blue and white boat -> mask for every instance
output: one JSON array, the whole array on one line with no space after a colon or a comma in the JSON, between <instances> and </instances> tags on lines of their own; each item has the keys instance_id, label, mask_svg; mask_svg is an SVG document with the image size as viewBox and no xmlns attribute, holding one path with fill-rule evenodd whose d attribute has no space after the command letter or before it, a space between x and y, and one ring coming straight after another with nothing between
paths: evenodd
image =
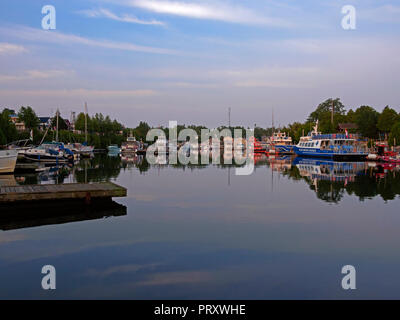
<instances>
[{"instance_id":1,"label":"blue and white boat","mask_svg":"<svg viewBox=\"0 0 400 320\"><path fill-rule=\"evenodd\" d=\"M304 157L311 157L324 158L336 160L340 160L365 159L369 153L365 150L357 145L357 140L352 135L344 134L321 134L318 130L318 121L312 132L307 136L301 138L298 144L293 147L294 152L299 156Z\"/></svg>"},{"instance_id":2,"label":"blue and white boat","mask_svg":"<svg viewBox=\"0 0 400 320\"><path fill-rule=\"evenodd\" d=\"M292 138L284 133L286 132L279 132L281 131L273 133L273 134L269 139L269 143L271 147L271 150L273 150L277 153L286 154L292 154L293 152L293 148L294 146L292 142Z\"/></svg>"}]
</instances>

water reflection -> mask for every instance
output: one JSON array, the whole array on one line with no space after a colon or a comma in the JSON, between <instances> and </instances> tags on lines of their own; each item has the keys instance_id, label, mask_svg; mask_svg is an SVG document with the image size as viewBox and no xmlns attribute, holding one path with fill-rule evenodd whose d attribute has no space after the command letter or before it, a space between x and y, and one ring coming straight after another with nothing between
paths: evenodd
<instances>
[{"instance_id":1,"label":"water reflection","mask_svg":"<svg viewBox=\"0 0 400 320\"><path fill-rule=\"evenodd\" d=\"M257 175L260 169L267 168L279 175L287 177L291 180L303 180L308 187L317 195L318 199L331 203L339 203L345 195L358 197L360 201L380 195L385 200L394 200L400 193L400 178L399 174L400 164L384 164L372 162L338 162L320 159L314 159L285 156L267 156L263 154L254 154L254 161L256 170L252 175ZM144 155L130 154L124 155L102 154L90 159L84 159L73 166L66 166L47 168L43 171L35 174L20 174L8 176L0 176L0 185L59 183L86 183L116 180L123 170L138 170L140 174L144 174L152 168L159 170L167 167L184 170L200 170L212 166L222 170L228 170L228 184L231 184L231 168L243 166L245 164L236 164L231 154L221 154L218 164L212 164L212 158L209 164L176 164L170 165L165 163L165 157L160 157L160 161L150 165Z\"/></svg>"},{"instance_id":2,"label":"water reflection","mask_svg":"<svg viewBox=\"0 0 400 320\"><path fill-rule=\"evenodd\" d=\"M27 209L24 215L0 209L0 237L0 283L0 298L53 298L196 299L337 298L399 298L400 279L397 275L400 264L398 250L400 219L396 201L388 201L385 205L382 199L394 199L400 192L399 167L374 163L342 163L285 157L254 156L255 170L251 176L234 176L236 164L203 165L199 164L181 165L149 164L143 156L117 157L97 154L94 159L84 160L72 167L63 167L32 175L17 175L3 178L5 184L27 183L36 179L37 183L86 182L112 180L128 189L128 197L113 200L123 205L108 211L102 206L93 211L86 211L80 208L63 212L50 208ZM349 263L356 266L361 285L351 296L340 287L341 266ZM55 265L58 273L57 280L60 285L55 292L43 292L37 279L44 264ZM367 198L375 198L365 203L358 202Z\"/></svg>"},{"instance_id":3,"label":"water reflection","mask_svg":"<svg viewBox=\"0 0 400 320\"><path fill-rule=\"evenodd\" d=\"M126 206L117 203L113 201L105 201L107 202L95 203L90 206L86 206L62 203L64 204L55 203L47 205L39 204L4 206L1 207L0 225L0 230L6 231L10 230L36 227L40 226L61 224L106 218L127 215L127 210Z\"/></svg>"}]
</instances>

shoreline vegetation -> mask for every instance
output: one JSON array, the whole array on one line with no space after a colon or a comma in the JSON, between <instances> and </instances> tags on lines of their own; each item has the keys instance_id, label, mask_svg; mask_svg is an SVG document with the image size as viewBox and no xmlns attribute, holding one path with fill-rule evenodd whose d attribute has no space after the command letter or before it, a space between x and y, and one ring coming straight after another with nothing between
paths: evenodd
<instances>
[{"instance_id":1,"label":"shoreline vegetation","mask_svg":"<svg viewBox=\"0 0 400 320\"><path fill-rule=\"evenodd\" d=\"M318 119L319 128L322 133L333 133L346 130L350 133L357 133L366 138L373 140L387 140L390 146L400 143L400 114L387 105L381 113L370 106L362 106L347 111L340 99L328 99L321 103L317 107L308 117L305 122L294 122L284 127L278 128L263 128L255 125L254 135L257 140L270 136L276 131L286 132L296 144L302 136L308 134ZM17 113L13 109L3 108L0 114L0 145L5 145L13 141L27 139L33 135L33 144L39 144L42 140L46 130L33 109L29 106L20 108ZM131 132L136 139L145 141L146 134L152 127L144 121L140 121L139 125L133 128L127 128L117 121L96 112L94 116L87 116L88 139L87 143L98 149L105 149L108 145L115 144L120 145ZM65 143L72 142L85 142L85 113L80 113L73 124L59 116L59 129L58 140ZM56 116L52 116L48 122L49 129L45 141L55 140ZM204 125L178 125L178 132L185 128L193 129L200 137L201 129L207 129ZM16 121L23 123L23 130L17 130ZM165 132L167 139L169 132L168 127L157 127ZM230 129L247 129L242 126L231 126ZM219 126L219 131L229 126Z\"/></svg>"}]
</instances>

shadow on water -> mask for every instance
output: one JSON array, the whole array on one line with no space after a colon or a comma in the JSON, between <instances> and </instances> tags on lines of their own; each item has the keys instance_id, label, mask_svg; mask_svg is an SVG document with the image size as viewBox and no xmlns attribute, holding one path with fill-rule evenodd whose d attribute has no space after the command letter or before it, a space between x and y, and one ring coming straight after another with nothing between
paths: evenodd
<instances>
[{"instance_id":1,"label":"shadow on water","mask_svg":"<svg viewBox=\"0 0 400 320\"><path fill-rule=\"evenodd\" d=\"M126 206L117 203L109 199L107 200L94 202L90 205L83 205L80 203L67 203L51 202L47 204L39 203L24 204L9 206L1 206L0 225L0 230L4 231L18 229L36 227L40 226L61 224L114 217L127 215L127 210Z\"/></svg>"}]
</instances>

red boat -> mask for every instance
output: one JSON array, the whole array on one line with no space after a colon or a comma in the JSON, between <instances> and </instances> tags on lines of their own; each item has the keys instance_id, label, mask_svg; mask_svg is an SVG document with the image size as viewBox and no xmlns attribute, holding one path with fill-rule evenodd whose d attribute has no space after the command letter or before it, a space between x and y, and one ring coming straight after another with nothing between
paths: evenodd
<instances>
[{"instance_id":1,"label":"red boat","mask_svg":"<svg viewBox=\"0 0 400 320\"><path fill-rule=\"evenodd\" d=\"M377 149L378 160L380 161L394 163L400 163L400 156L399 154L395 152L390 150L389 146L385 143L378 143L375 145L376 151Z\"/></svg>"}]
</instances>

